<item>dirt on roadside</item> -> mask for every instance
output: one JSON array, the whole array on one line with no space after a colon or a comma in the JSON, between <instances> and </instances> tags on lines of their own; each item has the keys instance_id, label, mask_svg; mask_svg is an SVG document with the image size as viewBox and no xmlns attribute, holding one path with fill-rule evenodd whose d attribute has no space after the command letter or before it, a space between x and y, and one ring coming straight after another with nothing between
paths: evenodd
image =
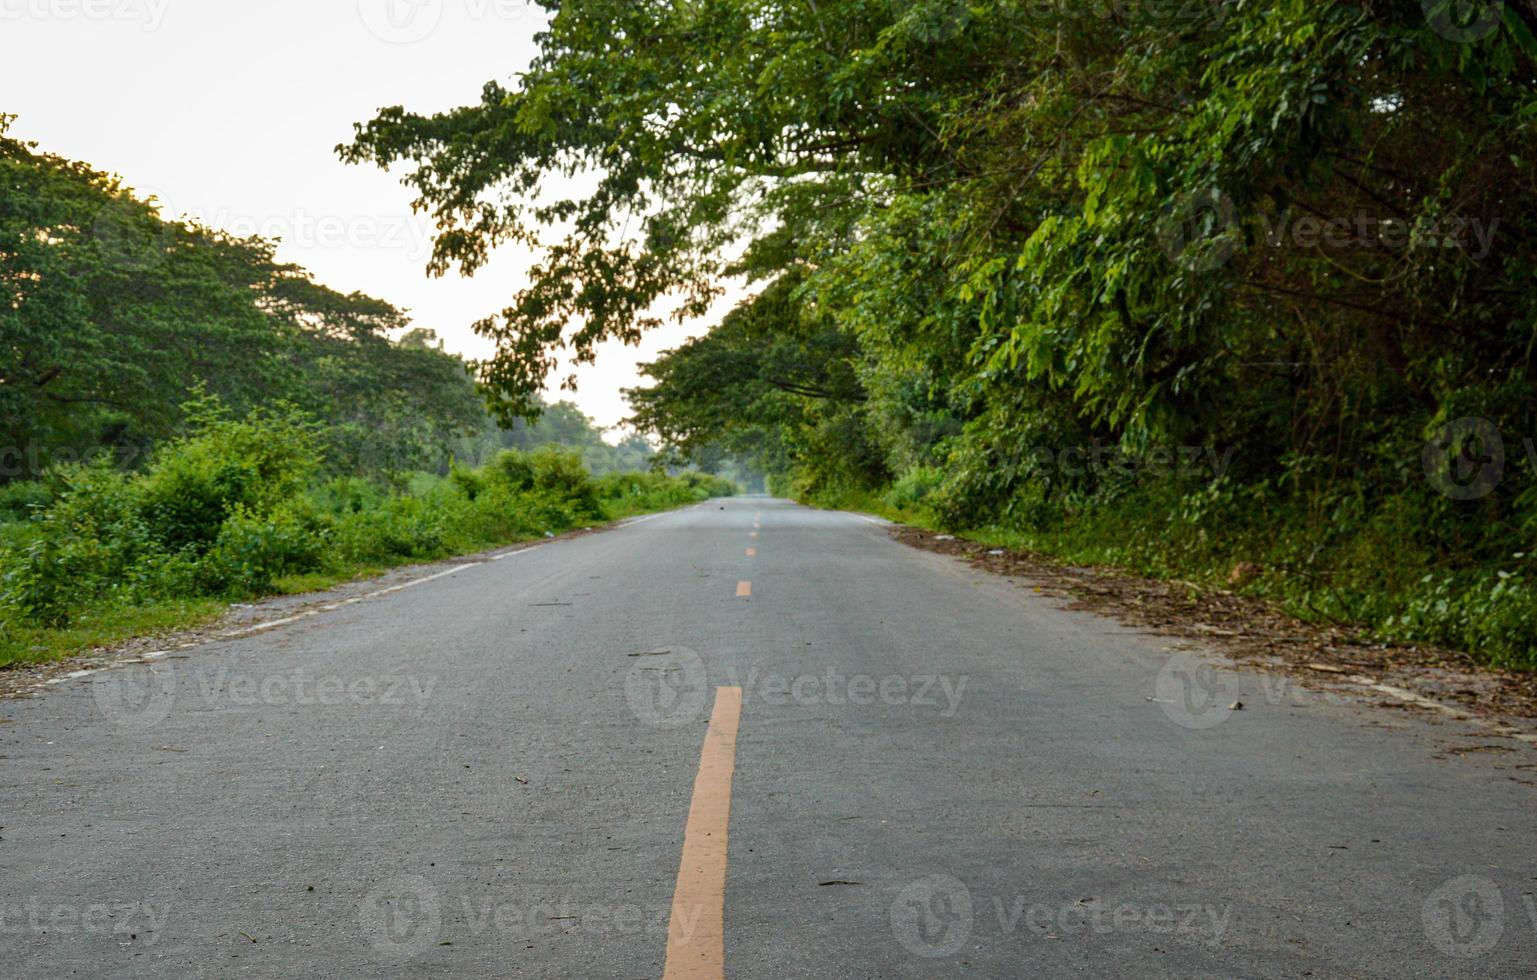
<instances>
[{"instance_id":1,"label":"dirt on roadside","mask_svg":"<svg viewBox=\"0 0 1537 980\"><path fill-rule=\"evenodd\" d=\"M1537 731L1537 673L1503 670L1481 666L1467 653L1432 647L1382 643L1353 628L1307 623L1281 612L1269 603L1227 591L1204 589L1187 582L1154 580L1111 569L1066 566L1029 553L991 547L951 536L900 525L891 528L892 537L911 546L964 558L981 570L1021 579L1038 593L1063 600L1068 608L1090 611L1163 635L1196 641L1238 662L1283 672L1322 684L1350 680L1360 687L1363 679L1397 688L1482 719L1502 723L1527 731Z\"/></svg>"}]
</instances>

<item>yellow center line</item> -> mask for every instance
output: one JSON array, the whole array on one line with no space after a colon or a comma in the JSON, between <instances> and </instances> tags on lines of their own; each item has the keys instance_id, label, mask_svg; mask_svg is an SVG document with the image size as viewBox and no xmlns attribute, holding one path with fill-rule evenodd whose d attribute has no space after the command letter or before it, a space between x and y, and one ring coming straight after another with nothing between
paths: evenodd
<instances>
[{"instance_id":1,"label":"yellow center line","mask_svg":"<svg viewBox=\"0 0 1537 980\"><path fill-rule=\"evenodd\" d=\"M757 557L757 548L747 548L746 551L746 557Z\"/></svg>"},{"instance_id":2,"label":"yellow center line","mask_svg":"<svg viewBox=\"0 0 1537 980\"><path fill-rule=\"evenodd\" d=\"M751 581L742 581L738 583L736 595L739 597L750 597L752 593Z\"/></svg>"},{"instance_id":3,"label":"yellow center line","mask_svg":"<svg viewBox=\"0 0 1537 980\"><path fill-rule=\"evenodd\" d=\"M706 735L685 830L681 862L670 914L664 980L722 980L724 976L724 905L728 849L728 830L736 745L743 695L741 687L719 687Z\"/></svg>"},{"instance_id":4,"label":"yellow center line","mask_svg":"<svg viewBox=\"0 0 1537 980\"><path fill-rule=\"evenodd\" d=\"M759 537L758 531L754 531L750 533L750 537L755 539Z\"/></svg>"}]
</instances>

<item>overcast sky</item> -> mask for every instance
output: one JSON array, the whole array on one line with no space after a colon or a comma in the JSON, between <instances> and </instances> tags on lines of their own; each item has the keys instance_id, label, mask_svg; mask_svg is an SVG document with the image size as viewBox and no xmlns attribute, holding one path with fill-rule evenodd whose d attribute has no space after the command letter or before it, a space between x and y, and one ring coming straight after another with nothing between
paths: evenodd
<instances>
[{"instance_id":1,"label":"overcast sky","mask_svg":"<svg viewBox=\"0 0 1537 980\"><path fill-rule=\"evenodd\" d=\"M190 215L211 226L283 239L279 257L305 266L320 281L344 292L359 290L412 310L416 325L437 330L451 350L473 357L486 357L491 348L468 328L475 319L506 306L530 265L529 255L509 247L474 278L430 279L423 273L430 246L429 223L409 213L410 194L393 174L339 163L332 148L350 139L353 123L370 119L379 107L399 104L429 112L478 101L479 89L490 78L509 83L534 55L533 36L545 22L542 10L516 0L0 0L0 110L20 115L11 135L40 142L43 149L121 174L132 188L159 197L168 216ZM628 414L619 389L637 384L636 361L648 361L704 326L659 330L641 348L605 347L597 365L579 369L580 391L568 397L607 427Z\"/></svg>"}]
</instances>

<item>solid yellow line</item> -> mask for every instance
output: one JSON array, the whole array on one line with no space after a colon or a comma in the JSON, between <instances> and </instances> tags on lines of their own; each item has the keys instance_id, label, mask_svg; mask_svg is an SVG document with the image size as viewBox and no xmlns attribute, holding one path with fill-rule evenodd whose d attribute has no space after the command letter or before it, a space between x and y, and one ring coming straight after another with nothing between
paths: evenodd
<instances>
[{"instance_id":1,"label":"solid yellow line","mask_svg":"<svg viewBox=\"0 0 1537 980\"><path fill-rule=\"evenodd\" d=\"M742 581L738 583L737 592L737 597L750 597L752 593L751 583L748 581Z\"/></svg>"},{"instance_id":2,"label":"solid yellow line","mask_svg":"<svg viewBox=\"0 0 1537 980\"><path fill-rule=\"evenodd\" d=\"M681 862L670 914L664 980L721 980L724 976L724 910L731 790L742 701L741 687L719 687L706 736L685 831Z\"/></svg>"}]
</instances>

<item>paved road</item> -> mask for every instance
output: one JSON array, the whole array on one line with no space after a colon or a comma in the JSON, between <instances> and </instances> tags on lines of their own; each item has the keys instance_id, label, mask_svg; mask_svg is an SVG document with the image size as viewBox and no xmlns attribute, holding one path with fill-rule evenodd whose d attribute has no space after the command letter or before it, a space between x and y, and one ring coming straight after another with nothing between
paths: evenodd
<instances>
[{"instance_id":1,"label":"paved road","mask_svg":"<svg viewBox=\"0 0 1537 980\"><path fill-rule=\"evenodd\" d=\"M45 697L0 707L0 976L683 977L734 977L1076 976L1283 977L1525 976L1537 972L1537 788L1527 749L1449 754L1445 748L1498 743L1416 715L1317 696L1268 675L1215 673L1161 639L1055 606L1019 585L895 543L870 519L743 497L553 543L256 633L61 684Z\"/></svg>"}]
</instances>

